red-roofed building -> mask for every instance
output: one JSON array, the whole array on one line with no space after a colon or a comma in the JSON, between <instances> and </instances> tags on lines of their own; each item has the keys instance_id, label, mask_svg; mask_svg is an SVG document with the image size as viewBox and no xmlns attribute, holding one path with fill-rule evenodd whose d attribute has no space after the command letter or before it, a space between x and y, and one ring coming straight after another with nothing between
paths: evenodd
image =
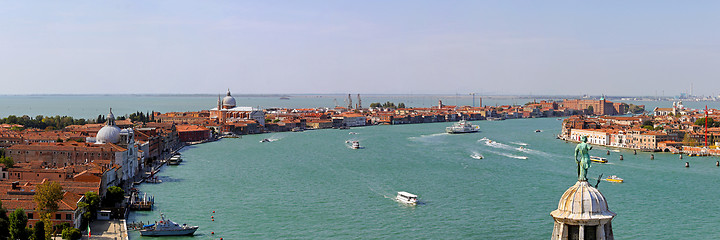
<instances>
[{"instance_id":1,"label":"red-roofed building","mask_svg":"<svg viewBox=\"0 0 720 240\"><path fill-rule=\"evenodd\" d=\"M211 135L211 130L207 128L202 126L192 125L177 125L176 128L181 142L193 142L206 141L210 139Z\"/></svg>"}]
</instances>

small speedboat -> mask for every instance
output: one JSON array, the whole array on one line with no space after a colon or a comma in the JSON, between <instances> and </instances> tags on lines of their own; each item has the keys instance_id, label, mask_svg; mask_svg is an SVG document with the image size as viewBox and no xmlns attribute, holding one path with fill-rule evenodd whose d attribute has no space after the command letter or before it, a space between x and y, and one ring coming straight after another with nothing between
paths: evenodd
<instances>
[{"instance_id":1,"label":"small speedboat","mask_svg":"<svg viewBox=\"0 0 720 240\"><path fill-rule=\"evenodd\" d=\"M395 200L401 203L403 203L409 205L416 205L418 201L417 199L417 195L412 194L407 192L401 191L402 192L398 192L396 197Z\"/></svg>"},{"instance_id":2,"label":"small speedboat","mask_svg":"<svg viewBox=\"0 0 720 240\"><path fill-rule=\"evenodd\" d=\"M616 176L617 175L614 175L607 177L605 180L609 182L623 183L625 181L621 178Z\"/></svg>"},{"instance_id":3,"label":"small speedboat","mask_svg":"<svg viewBox=\"0 0 720 240\"><path fill-rule=\"evenodd\" d=\"M266 142L270 142L270 140L266 138L267 139L263 139L259 142L263 143Z\"/></svg>"},{"instance_id":4,"label":"small speedboat","mask_svg":"<svg viewBox=\"0 0 720 240\"><path fill-rule=\"evenodd\" d=\"M354 135L358 133L355 132L349 132L350 135Z\"/></svg>"},{"instance_id":5,"label":"small speedboat","mask_svg":"<svg viewBox=\"0 0 720 240\"><path fill-rule=\"evenodd\" d=\"M594 162L601 163L606 163L608 162L607 158L605 158L594 156L590 156L590 160Z\"/></svg>"},{"instance_id":6,"label":"small speedboat","mask_svg":"<svg viewBox=\"0 0 720 240\"><path fill-rule=\"evenodd\" d=\"M358 149L362 148L359 143L359 141L352 141L351 144L351 148L354 149Z\"/></svg>"},{"instance_id":7,"label":"small speedboat","mask_svg":"<svg viewBox=\"0 0 720 240\"><path fill-rule=\"evenodd\" d=\"M537 133L539 133L543 131L539 129L538 129L534 131Z\"/></svg>"},{"instance_id":8,"label":"small speedboat","mask_svg":"<svg viewBox=\"0 0 720 240\"><path fill-rule=\"evenodd\" d=\"M477 159L479 160L484 158L484 156L478 153L475 153L471 155L472 158Z\"/></svg>"}]
</instances>

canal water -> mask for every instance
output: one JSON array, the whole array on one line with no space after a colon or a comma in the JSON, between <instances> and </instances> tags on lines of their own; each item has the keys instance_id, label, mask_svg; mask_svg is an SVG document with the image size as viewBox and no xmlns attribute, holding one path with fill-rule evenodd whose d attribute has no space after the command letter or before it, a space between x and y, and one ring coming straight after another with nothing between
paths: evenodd
<instances>
[{"instance_id":1,"label":"canal water","mask_svg":"<svg viewBox=\"0 0 720 240\"><path fill-rule=\"evenodd\" d=\"M165 166L159 174L162 184L142 184L139 189L156 197L155 212L134 212L128 221L156 221L161 211L173 221L200 227L193 239L350 239L548 239L554 224L550 212L555 209L561 196L576 180L576 165L573 159L574 144L555 139L562 122L554 118L497 121L476 121L482 131L473 134L449 135L443 132L448 123L361 127L345 130L335 129L253 135L187 147L182 150L183 162L178 166ZM657 153L652 161L649 153L594 147L590 154L609 158L608 164L593 164L588 175L594 185L598 175L616 175L625 179L625 184L599 182L599 188L617 216L613 221L614 234L619 239L718 239L717 224L720 220L720 187L720 168L715 166L716 158L685 157L682 161L677 155ZM391 200L399 190L418 194L421 204L412 208ZM359 140L364 149L353 150L345 143L349 140ZM131 239L141 238L137 232L131 232ZM264 137L274 141L260 144ZM690 162L690 168L684 168L685 162Z\"/></svg>"}]
</instances>

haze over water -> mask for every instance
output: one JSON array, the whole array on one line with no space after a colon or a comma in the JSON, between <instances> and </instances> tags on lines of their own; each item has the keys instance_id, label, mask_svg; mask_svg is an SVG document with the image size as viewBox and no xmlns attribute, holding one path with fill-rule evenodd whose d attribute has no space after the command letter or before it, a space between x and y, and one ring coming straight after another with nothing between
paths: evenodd
<instances>
[{"instance_id":1,"label":"haze over water","mask_svg":"<svg viewBox=\"0 0 720 240\"><path fill-rule=\"evenodd\" d=\"M0 95L0 117L6 117L10 115L34 117L38 115L49 116L71 116L77 118L95 119L99 115L105 115L111 106L114 113L119 116L133 113L137 111L146 112L154 111L163 112L186 111L197 111L210 109L217 106L217 96L201 95L50 95ZM336 105L347 106L347 94L339 95L292 95L290 100L280 100L278 96L267 97L257 96L244 96L233 94L237 100L238 106L247 106L258 107L266 109L275 107L286 108L297 108L332 107ZM367 107L374 102L384 103L388 101L396 104L403 102L409 107L425 107L436 106L439 100L448 105L473 106L472 96L459 95L361 95L363 106ZM478 99L482 97L482 105L488 106L516 104L520 105L535 100L543 100L543 98L516 98L508 96L488 97L478 95ZM655 107L672 107L672 101L622 101L645 106L649 112ZM710 108L720 108L720 102L684 102L685 106L692 108L701 109L706 105ZM357 94L352 94L353 105L357 103ZM480 107L480 102L476 99L475 105ZM613 102L622 102L617 99Z\"/></svg>"}]
</instances>

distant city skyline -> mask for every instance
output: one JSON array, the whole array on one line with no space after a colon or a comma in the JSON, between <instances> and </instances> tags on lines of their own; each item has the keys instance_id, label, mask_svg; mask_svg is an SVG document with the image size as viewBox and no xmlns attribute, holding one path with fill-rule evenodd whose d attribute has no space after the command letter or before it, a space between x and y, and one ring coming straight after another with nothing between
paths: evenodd
<instances>
[{"instance_id":1,"label":"distant city skyline","mask_svg":"<svg viewBox=\"0 0 720 240\"><path fill-rule=\"evenodd\" d=\"M263 1L172 1L116 2L77 1L67 2L41 1L37 2L4 2L0 12L0 70L1 94L218 94L230 89L233 94L426 94L541 95L677 96L683 93L717 96L720 92L717 82L720 77L720 33L714 29L720 24L720 2L702 1L691 4L667 1L604 2L542 1L369 1L357 2L309 1L285 2Z\"/></svg>"}]
</instances>

